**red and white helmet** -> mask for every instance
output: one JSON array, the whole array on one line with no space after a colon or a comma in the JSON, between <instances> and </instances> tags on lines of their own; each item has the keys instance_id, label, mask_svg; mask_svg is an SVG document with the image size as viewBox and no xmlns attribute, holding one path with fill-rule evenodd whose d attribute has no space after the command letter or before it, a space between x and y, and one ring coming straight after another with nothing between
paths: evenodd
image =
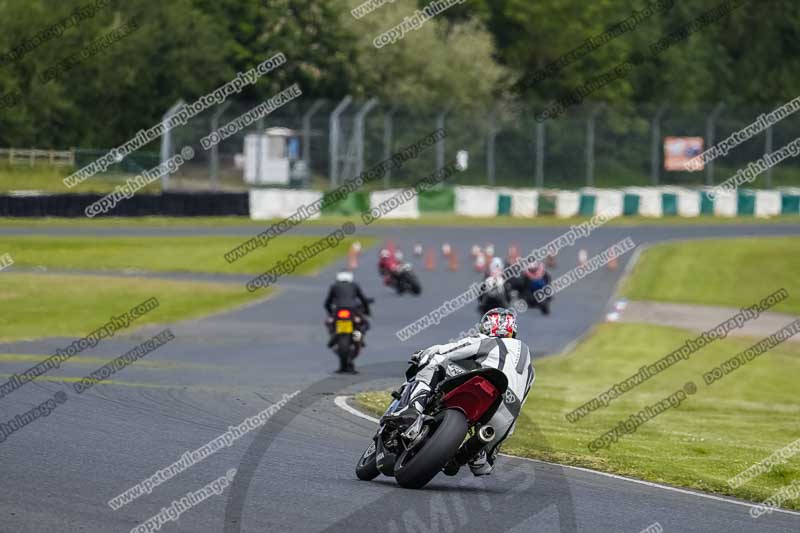
<instances>
[{"instance_id":1,"label":"red and white helmet","mask_svg":"<svg viewBox=\"0 0 800 533\"><path fill-rule=\"evenodd\" d=\"M493 337L508 338L515 338L517 334L517 326L516 313L513 309L501 308L493 308L483 315L480 324L480 332L485 335Z\"/></svg>"},{"instance_id":2,"label":"red and white helmet","mask_svg":"<svg viewBox=\"0 0 800 533\"><path fill-rule=\"evenodd\" d=\"M540 261L534 261L528 264L527 270L527 274L529 278L534 279L539 279L544 275L545 271L545 267Z\"/></svg>"}]
</instances>

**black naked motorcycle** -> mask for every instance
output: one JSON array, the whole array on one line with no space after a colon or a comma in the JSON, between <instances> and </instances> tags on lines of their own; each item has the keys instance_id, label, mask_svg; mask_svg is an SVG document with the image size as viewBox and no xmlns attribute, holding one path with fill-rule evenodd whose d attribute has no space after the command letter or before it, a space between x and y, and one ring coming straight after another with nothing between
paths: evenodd
<instances>
[{"instance_id":1,"label":"black naked motorcycle","mask_svg":"<svg viewBox=\"0 0 800 533\"><path fill-rule=\"evenodd\" d=\"M370 481L381 474L395 478L400 486L413 489L422 488L440 472L453 476L489 442L495 437L495 429L487 423L501 404L508 385L507 377L499 370L491 368L480 368L470 371L451 361L445 369L439 369L432 382L430 398L422 415L412 422L386 421L387 416L408 403L417 369L413 364L406 373L407 381L400 390L393 392L393 401L381 419L379 428L372 441L359 460L356 469L357 478Z\"/></svg>"},{"instance_id":2,"label":"black naked motorcycle","mask_svg":"<svg viewBox=\"0 0 800 533\"><path fill-rule=\"evenodd\" d=\"M480 296L478 300L478 309L481 316L492 309L499 307L505 308L509 307L511 299L509 294L508 285L504 280L502 276L489 276L483 281L486 289Z\"/></svg>"},{"instance_id":3,"label":"black naked motorcycle","mask_svg":"<svg viewBox=\"0 0 800 533\"><path fill-rule=\"evenodd\" d=\"M397 294L402 294L406 292L409 292L415 295L421 294L421 285L413 269L412 265L408 263L404 263L392 272L391 281L391 286L396 290Z\"/></svg>"}]
</instances>

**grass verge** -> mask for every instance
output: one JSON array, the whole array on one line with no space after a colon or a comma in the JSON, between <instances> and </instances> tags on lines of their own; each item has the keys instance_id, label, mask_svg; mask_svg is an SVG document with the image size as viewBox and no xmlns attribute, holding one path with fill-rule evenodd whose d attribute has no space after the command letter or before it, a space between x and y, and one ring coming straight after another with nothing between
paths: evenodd
<instances>
[{"instance_id":1,"label":"grass verge","mask_svg":"<svg viewBox=\"0 0 800 533\"><path fill-rule=\"evenodd\" d=\"M733 338L718 341L636 387L611 403L574 423L567 422L565 415L621 380L679 347L695 334L679 329L635 324L602 324L569 354L547 357L536 362L536 381L518 423L516 432L503 447L506 453L572 465L757 501L764 500L800 475L800 455L735 489L727 484L729 479L800 437L797 422L800 412L796 391L796 376L800 374L800 346L796 343L784 343L710 386L704 383L702 374L751 345L752 340ZM677 408L669 410L650 420L606 449L591 453L588 444L631 415L673 393L689 381L693 381L699 389ZM380 415L391 400L387 392L358 394L357 401L367 410ZM800 510L800 503L796 500L783 506Z\"/></svg>"},{"instance_id":2,"label":"grass verge","mask_svg":"<svg viewBox=\"0 0 800 533\"><path fill-rule=\"evenodd\" d=\"M791 297L777 305L772 310L800 314L800 237L748 238L704 240L659 244L648 248L641 257L634 271L625 284L622 291L624 295L632 299L704 304L740 307L755 304L768 294L780 288L785 288Z\"/></svg>"},{"instance_id":3,"label":"grass verge","mask_svg":"<svg viewBox=\"0 0 800 533\"><path fill-rule=\"evenodd\" d=\"M26 237L0 237L0 251L10 253L16 266L23 267L44 266L50 268L86 270L113 270L134 269L153 272L179 272L241 274L260 274L274 266L277 260L286 260L289 254L317 241L323 237L282 236L270 241L266 247L257 249L245 257L231 264L225 260L223 254L242 243L245 239L241 237L72 237L26 236ZM297 267L293 274L305 274L314 273L328 263L342 257L348 250L354 238L346 238L335 247L326 249ZM368 237L359 237L365 247L374 241Z\"/></svg>"},{"instance_id":4,"label":"grass verge","mask_svg":"<svg viewBox=\"0 0 800 533\"><path fill-rule=\"evenodd\" d=\"M198 317L227 309L264 296L247 292L243 287L225 284L167 281L142 278L123 278L96 276L64 276L9 273L0 273L0 307L8 311L0 314L0 341L59 336L81 337L105 324L112 315L119 316L150 297L157 297L160 306L131 323L130 330L145 324L170 322Z\"/></svg>"},{"instance_id":5,"label":"grass verge","mask_svg":"<svg viewBox=\"0 0 800 533\"><path fill-rule=\"evenodd\" d=\"M38 218L0 218L0 227L224 227L240 226L265 228L280 220L252 220L248 217L231 216L225 217L105 217L90 219L85 217L73 218L46 217ZM558 218L553 216L542 216L534 218L519 218L505 217L477 218L446 214L447 215L425 215L417 219L379 219L372 223L379 226L433 226L456 227L567 227L590 219L586 217ZM737 217L732 218L707 216L691 218L675 217L659 218L637 217L620 217L609 222L608 226L672 226L766 224L800 224L800 217L787 215L769 218ZM358 224L362 223L359 216L326 216L303 222L303 225L316 226L327 226L340 225L348 221Z\"/></svg>"},{"instance_id":6,"label":"grass verge","mask_svg":"<svg viewBox=\"0 0 800 533\"><path fill-rule=\"evenodd\" d=\"M67 189L62 180L75 170L70 167L46 166L39 165L31 167L15 165L0 164L0 192L15 191L37 191L56 194L71 193L107 193L113 191L116 187L125 183L126 179L134 177L135 174L122 175L104 174L98 175L72 188ZM155 193L161 190L160 181L146 185L141 191L149 193Z\"/></svg>"}]
</instances>

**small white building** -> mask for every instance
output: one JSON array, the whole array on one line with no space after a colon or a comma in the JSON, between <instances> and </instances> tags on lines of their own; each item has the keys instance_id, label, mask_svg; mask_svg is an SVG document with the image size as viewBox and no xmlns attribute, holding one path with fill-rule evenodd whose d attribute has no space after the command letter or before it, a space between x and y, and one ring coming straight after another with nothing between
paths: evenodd
<instances>
[{"instance_id":1,"label":"small white building","mask_svg":"<svg viewBox=\"0 0 800 533\"><path fill-rule=\"evenodd\" d=\"M246 135L244 141L244 181L251 185L281 185L288 186L290 181L291 162L299 157L298 131L276 126L265 130L262 134L254 133Z\"/></svg>"}]
</instances>

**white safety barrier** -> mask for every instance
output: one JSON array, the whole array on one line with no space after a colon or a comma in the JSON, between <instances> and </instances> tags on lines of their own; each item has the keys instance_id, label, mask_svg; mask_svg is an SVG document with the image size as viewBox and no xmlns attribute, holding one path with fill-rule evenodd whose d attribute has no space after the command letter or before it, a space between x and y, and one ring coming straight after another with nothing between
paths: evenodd
<instances>
[{"instance_id":1,"label":"white safety barrier","mask_svg":"<svg viewBox=\"0 0 800 533\"><path fill-rule=\"evenodd\" d=\"M715 216L734 217L737 215L738 209L738 195L737 191L724 191L718 190L714 199L714 212ZM712 189L706 189L710 191Z\"/></svg>"},{"instance_id":2,"label":"white safety barrier","mask_svg":"<svg viewBox=\"0 0 800 533\"><path fill-rule=\"evenodd\" d=\"M556 194L556 198L555 213L557 217L566 218L572 217L577 215L579 211L580 201L580 193L573 191L565 191L559 190Z\"/></svg>"},{"instance_id":3,"label":"white safety barrier","mask_svg":"<svg viewBox=\"0 0 800 533\"><path fill-rule=\"evenodd\" d=\"M455 189L455 212L459 215L474 217L493 217L497 216L498 204L498 190L485 187L475 187L457 186Z\"/></svg>"},{"instance_id":4,"label":"white safety barrier","mask_svg":"<svg viewBox=\"0 0 800 533\"><path fill-rule=\"evenodd\" d=\"M624 194L621 190L605 189L585 188L580 190L582 194L595 196L595 213L604 213L610 217L619 217L623 215L624 198Z\"/></svg>"},{"instance_id":5,"label":"white safety barrier","mask_svg":"<svg viewBox=\"0 0 800 533\"><path fill-rule=\"evenodd\" d=\"M637 195L639 199L638 215L649 217L659 217L663 216L662 201L662 192L660 189L639 187L631 187L624 189L624 193Z\"/></svg>"},{"instance_id":6,"label":"white safety barrier","mask_svg":"<svg viewBox=\"0 0 800 533\"><path fill-rule=\"evenodd\" d=\"M420 214L418 206L418 195L414 193L412 189L389 189L387 190L375 191L370 193L370 209L377 209L380 213L381 218L393 218L398 219L419 218ZM393 200L389 200L405 190L408 197L402 195L398 196Z\"/></svg>"},{"instance_id":7,"label":"white safety barrier","mask_svg":"<svg viewBox=\"0 0 800 533\"><path fill-rule=\"evenodd\" d=\"M509 192L503 194L508 194L512 197L511 204L511 215L515 217L535 217L538 213L538 200L539 194L537 190L533 189L509 189Z\"/></svg>"},{"instance_id":8,"label":"white safety barrier","mask_svg":"<svg viewBox=\"0 0 800 533\"><path fill-rule=\"evenodd\" d=\"M251 189L249 193L250 215L253 220L262 220L280 218L286 218L294 214L304 206L309 205L321 199L323 195L319 192L284 189ZM318 212L307 218L316 218L320 216Z\"/></svg>"},{"instance_id":9,"label":"white safety barrier","mask_svg":"<svg viewBox=\"0 0 800 533\"><path fill-rule=\"evenodd\" d=\"M686 217L697 217L700 215L701 205L700 195L698 191L681 188L676 188L675 191L677 198L677 211L679 216Z\"/></svg>"},{"instance_id":10,"label":"white safety barrier","mask_svg":"<svg viewBox=\"0 0 800 533\"><path fill-rule=\"evenodd\" d=\"M514 217L520 217L529 218L537 216L538 212L538 201L539 193L536 189L524 188L516 189L504 187L499 187L497 191L499 195L505 195L511 197L510 215Z\"/></svg>"},{"instance_id":11,"label":"white safety barrier","mask_svg":"<svg viewBox=\"0 0 800 533\"><path fill-rule=\"evenodd\" d=\"M755 193L755 216L760 217L767 217L780 215L782 207L782 196L780 191L768 190L757 190Z\"/></svg>"}]
</instances>

